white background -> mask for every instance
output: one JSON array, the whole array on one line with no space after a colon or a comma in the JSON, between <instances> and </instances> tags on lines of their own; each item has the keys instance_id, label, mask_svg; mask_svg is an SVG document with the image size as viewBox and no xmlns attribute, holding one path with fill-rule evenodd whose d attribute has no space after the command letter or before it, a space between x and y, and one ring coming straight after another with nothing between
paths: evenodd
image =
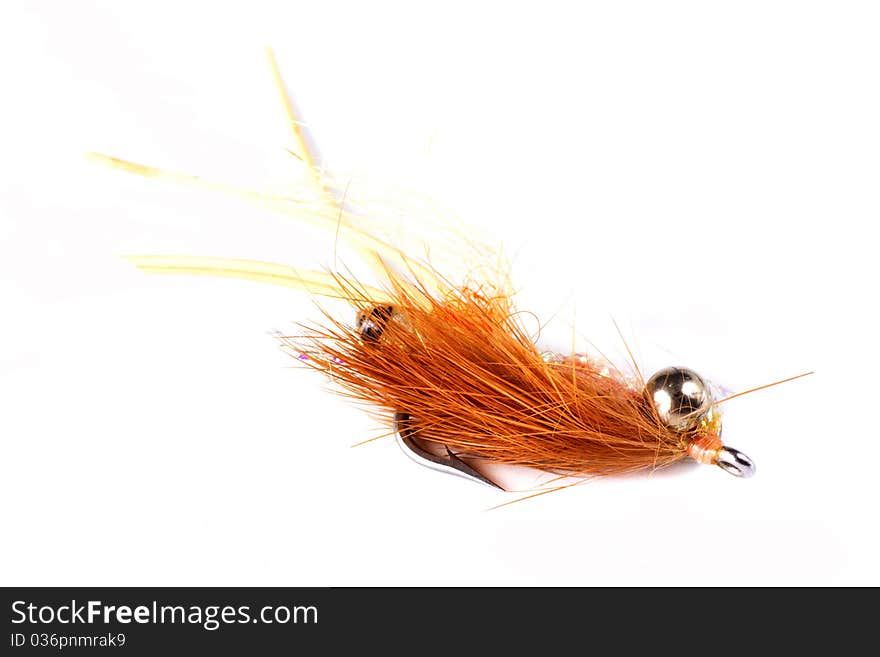
<instances>
[{"instance_id":1,"label":"white background","mask_svg":"<svg viewBox=\"0 0 880 657\"><path fill-rule=\"evenodd\" d=\"M807 2L409 3L121 3L4 2L0 15L0 469L0 583L9 585L318 585L879 584L877 513L877 238L880 125L878 11L872 2ZM732 401L725 410L725 439L757 461L757 477L740 481L710 466L600 481L492 511L486 508L516 498L416 467L388 439L351 449L382 426L332 393L321 376L294 368L269 334L318 317L311 301L297 291L230 280L146 276L118 257L127 253L181 253L255 258L311 267L333 263L333 239L242 201L135 178L85 162L91 150L258 188L275 187L299 176L264 60L263 45L272 45L327 166L429 193L511 253L520 306L551 322L541 344L570 349L571 324L616 358L623 352L610 320L616 319L647 370L684 363L736 391L813 369L815 376Z\"/></svg>"}]
</instances>

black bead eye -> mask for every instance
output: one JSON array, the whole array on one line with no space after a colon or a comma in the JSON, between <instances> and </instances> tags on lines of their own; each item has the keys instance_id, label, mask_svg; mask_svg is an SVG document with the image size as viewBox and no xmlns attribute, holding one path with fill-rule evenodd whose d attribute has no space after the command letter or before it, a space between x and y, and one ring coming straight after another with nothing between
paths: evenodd
<instances>
[{"instance_id":1,"label":"black bead eye","mask_svg":"<svg viewBox=\"0 0 880 657\"><path fill-rule=\"evenodd\" d=\"M659 417L668 427L677 431L685 431L695 427L710 409L713 400L709 387L703 379L695 372L686 368L670 367L659 371L652 376L646 384L645 391L655 408Z\"/></svg>"},{"instance_id":2,"label":"black bead eye","mask_svg":"<svg viewBox=\"0 0 880 657\"><path fill-rule=\"evenodd\" d=\"M380 305L372 308L366 311L360 311L357 316L356 324L356 328L360 336L365 342L372 343L378 342L388 322L394 314L394 307L389 305Z\"/></svg>"}]
</instances>

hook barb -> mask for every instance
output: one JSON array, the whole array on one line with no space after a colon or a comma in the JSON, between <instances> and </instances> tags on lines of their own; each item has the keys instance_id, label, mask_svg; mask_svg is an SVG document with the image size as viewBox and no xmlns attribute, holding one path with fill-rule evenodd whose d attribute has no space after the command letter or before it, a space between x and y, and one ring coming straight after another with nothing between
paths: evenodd
<instances>
[{"instance_id":1,"label":"hook barb","mask_svg":"<svg viewBox=\"0 0 880 657\"><path fill-rule=\"evenodd\" d=\"M419 464L434 470L463 477L501 490L505 489L480 473L461 459L445 446L446 456L439 456L430 452L419 444L418 429L412 425L411 415L397 411L394 416L394 424L397 441L403 452L413 460Z\"/></svg>"}]
</instances>

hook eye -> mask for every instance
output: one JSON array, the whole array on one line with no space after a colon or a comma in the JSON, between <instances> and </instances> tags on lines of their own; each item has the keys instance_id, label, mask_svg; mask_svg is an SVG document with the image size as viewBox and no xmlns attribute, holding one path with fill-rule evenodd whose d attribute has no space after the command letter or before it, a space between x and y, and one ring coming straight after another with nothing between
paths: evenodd
<instances>
[{"instance_id":1,"label":"hook eye","mask_svg":"<svg viewBox=\"0 0 880 657\"><path fill-rule=\"evenodd\" d=\"M753 476L756 470L754 463L748 456L738 450L726 446L719 449L716 460L716 464L725 471L737 477L746 478Z\"/></svg>"}]
</instances>

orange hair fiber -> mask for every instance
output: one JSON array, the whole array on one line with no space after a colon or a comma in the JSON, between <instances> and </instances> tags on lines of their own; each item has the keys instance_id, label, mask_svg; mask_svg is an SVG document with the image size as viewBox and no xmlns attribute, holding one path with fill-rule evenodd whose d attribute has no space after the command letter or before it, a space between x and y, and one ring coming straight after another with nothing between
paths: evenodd
<instances>
[{"instance_id":1,"label":"orange hair fiber","mask_svg":"<svg viewBox=\"0 0 880 657\"><path fill-rule=\"evenodd\" d=\"M631 383L598 362L575 356L546 360L525 331L508 295L465 287L450 291L444 299L388 270L391 303L379 306L355 300L361 318L371 318L375 328L371 335L327 315L327 327L309 329L307 347L288 338L288 345L297 352L308 350L307 364L329 374L348 397L394 413L403 411L412 418L421 439L449 447L453 452L495 463L525 466L560 474L604 475L665 466L686 457L690 435L670 430L659 419L639 380ZM340 285L352 289L352 299L363 299L353 283L340 280Z\"/></svg>"}]
</instances>

